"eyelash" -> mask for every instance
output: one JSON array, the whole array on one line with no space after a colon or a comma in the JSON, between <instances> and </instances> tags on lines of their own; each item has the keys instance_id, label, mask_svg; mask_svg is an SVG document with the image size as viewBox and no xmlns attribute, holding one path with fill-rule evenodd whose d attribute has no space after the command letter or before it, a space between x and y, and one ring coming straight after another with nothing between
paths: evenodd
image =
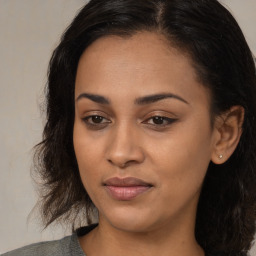
<instances>
[{"instance_id":1,"label":"eyelash","mask_svg":"<svg viewBox=\"0 0 256 256\"><path fill-rule=\"evenodd\" d=\"M154 115L156 116L152 116L141 123L146 124L147 124L157 129L165 128L175 122L177 119L167 117L159 115ZM84 118L82 118L83 122L90 128L95 129L102 129L106 127L111 121L108 119L102 116L98 115L91 115ZM99 122L98 123L93 121L93 117L94 118L102 120ZM161 123L153 123L154 121L157 122L163 122ZM149 123L150 120L152 120L152 123ZM103 121L106 120L108 120L104 122L100 122Z\"/></svg>"},{"instance_id":2,"label":"eyelash","mask_svg":"<svg viewBox=\"0 0 256 256\"><path fill-rule=\"evenodd\" d=\"M152 116L144 121L143 123L151 125L157 127L165 127L169 125L170 125L176 121L177 119L167 117L159 115L154 115L156 116ZM157 122L161 121L159 122L165 122L161 124L154 123L150 123L147 121L152 120L152 122L157 121Z\"/></svg>"},{"instance_id":3,"label":"eyelash","mask_svg":"<svg viewBox=\"0 0 256 256\"><path fill-rule=\"evenodd\" d=\"M95 129L99 129L103 128L108 125L107 124L111 123L111 121L104 117L99 115L92 115L88 116L84 118L82 118L83 122L88 126ZM93 119L94 118L100 118L102 120L108 120L105 122L101 122L97 123L96 121L96 123L92 121Z\"/></svg>"}]
</instances>

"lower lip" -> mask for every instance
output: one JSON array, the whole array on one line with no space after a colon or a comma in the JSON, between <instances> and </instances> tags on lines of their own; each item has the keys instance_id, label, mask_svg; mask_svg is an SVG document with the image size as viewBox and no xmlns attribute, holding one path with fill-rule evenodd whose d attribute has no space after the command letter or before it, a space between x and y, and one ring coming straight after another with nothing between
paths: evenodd
<instances>
[{"instance_id":1,"label":"lower lip","mask_svg":"<svg viewBox=\"0 0 256 256\"><path fill-rule=\"evenodd\" d=\"M148 186L135 186L127 187L109 186L105 186L107 191L113 199L114 199L122 201L127 201L131 200L147 191L152 187Z\"/></svg>"}]
</instances>

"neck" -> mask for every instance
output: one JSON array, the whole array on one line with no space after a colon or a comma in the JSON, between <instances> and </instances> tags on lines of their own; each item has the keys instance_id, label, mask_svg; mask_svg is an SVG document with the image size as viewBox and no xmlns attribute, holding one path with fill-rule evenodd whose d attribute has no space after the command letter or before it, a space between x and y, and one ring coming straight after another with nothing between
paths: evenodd
<instances>
[{"instance_id":1,"label":"neck","mask_svg":"<svg viewBox=\"0 0 256 256\"><path fill-rule=\"evenodd\" d=\"M172 225L164 223L161 227L143 232L129 232L115 228L106 221L100 218L98 227L97 227L87 235L81 238L80 241L81 245L87 256L96 256L100 255L111 256L115 256L119 255L126 256L130 255L137 256L153 256L157 255L166 256L203 256L204 254L202 249L195 240L194 233L194 223L182 223L182 225L178 222Z\"/></svg>"}]
</instances>

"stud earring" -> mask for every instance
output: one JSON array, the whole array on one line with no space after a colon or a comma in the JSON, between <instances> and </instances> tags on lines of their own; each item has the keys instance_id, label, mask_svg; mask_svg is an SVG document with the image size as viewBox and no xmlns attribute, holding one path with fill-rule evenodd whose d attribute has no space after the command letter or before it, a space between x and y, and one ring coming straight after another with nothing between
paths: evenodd
<instances>
[{"instance_id":1,"label":"stud earring","mask_svg":"<svg viewBox=\"0 0 256 256\"><path fill-rule=\"evenodd\" d=\"M222 159L223 157L223 155L221 153L218 157L220 158L218 159Z\"/></svg>"}]
</instances>

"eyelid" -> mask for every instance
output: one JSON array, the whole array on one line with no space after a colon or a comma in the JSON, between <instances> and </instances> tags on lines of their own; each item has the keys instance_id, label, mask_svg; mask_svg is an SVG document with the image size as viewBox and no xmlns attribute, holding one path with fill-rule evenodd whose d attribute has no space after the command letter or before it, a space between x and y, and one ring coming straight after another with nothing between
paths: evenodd
<instances>
[{"instance_id":1,"label":"eyelid","mask_svg":"<svg viewBox=\"0 0 256 256\"><path fill-rule=\"evenodd\" d=\"M176 121L177 120L176 118L172 118L160 115L155 115L153 116L148 118L144 121L143 122L143 123L147 123L148 121L153 119L156 118L162 118L163 120L168 122L168 124L153 124L151 125L160 126L165 126L170 124Z\"/></svg>"},{"instance_id":2,"label":"eyelid","mask_svg":"<svg viewBox=\"0 0 256 256\"><path fill-rule=\"evenodd\" d=\"M146 125L154 129L159 130L170 127L172 124L178 120L178 116L173 113L168 112L164 111L159 111L159 110L157 111L153 111L149 113L146 114L142 119L142 124ZM155 117L161 118L163 123L162 124L160 119L160 123L154 123L153 118L157 118ZM157 119L155 120L156 121L158 120ZM151 122L149 121L152 120Z\"/></svg>"},{"instance_id":3,"label":"eyelid","mask_svg":"<svg viewBox=\"0 0 256 256\"><path fill-rule=\"evenodd\" d=\"M111 121L107 118L103 117L105 116L95 114L93 115L89 115L82 118L83 120L87 120L94 117L100 117L106 120L109 120L106 122L102 122L105 123L110 123Z\"/></svg>"},{"instance_id":4,"label":"eyelid","mask_svg":"<svg viewBox=\"0 0 256 256\"><path fill-rule=\"evenodd\" d=\"M164 111L159 110L157 111L152 111L144 115L141 119L142 120L150 119L150 118L158 116L159 117L167 118L168 120L168 118L171 119L178 119L178 116L171 112Z\"/></svg>"},{"instance_id":5,"label":"eyelid","mask_svg":"<svg viewBox=\"0 0 256 256\"><path fill-rule=\"evenodd\" d=\"M110 118L109 118L107 114L101 111L89 111L84 113L83 112L83 117L81 117L81 119L84 123L89 129L93 129L97 130L98 129L102 129L109 125L112 122ZM101 117L103 120L103 122L98 122L100 123L94 122L91 120L90 119L94 117Z\"/></svg>"},{"instance_id":6,"label":"eyelid","mask_svg":"<svg viewBox=\"0 0 256 256\"><path fill-rule=\"evenodd\" d=\"M109 119L110 121L110 117L111 118L109 114L101 110L95 110L91 109L93 110L87 109L89 110L83 111L81 113L81 118L83 118L95 116L100 116L106 119Z\"/></svg>"}]
</instances>

